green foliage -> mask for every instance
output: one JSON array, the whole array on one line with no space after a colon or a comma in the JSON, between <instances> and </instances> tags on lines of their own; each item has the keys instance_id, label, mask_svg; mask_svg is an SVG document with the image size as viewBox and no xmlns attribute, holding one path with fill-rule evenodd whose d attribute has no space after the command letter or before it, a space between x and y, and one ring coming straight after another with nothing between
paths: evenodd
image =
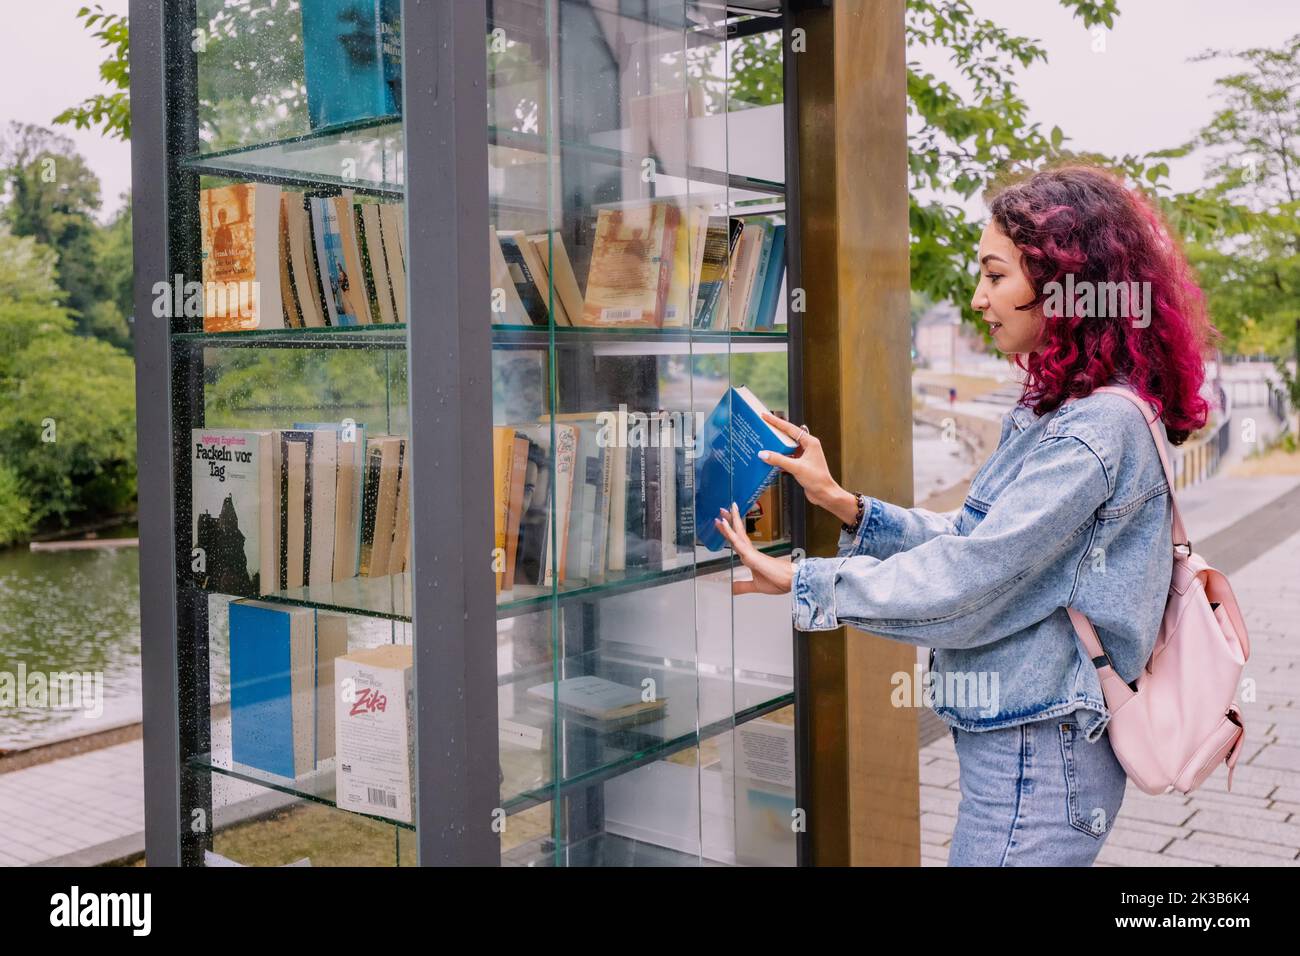
<instances>
[{"instance_id":1,"label":"green foliage","mask_svg":"<svg viewBox=\"0 0 1300 956\"><path fill-rule=\"evenodd\" d=\"M121 206L109 223L96 232L96 254L107 301L111 302L122 316L131 316L134 311L132 232L133 219L132 214L131 194L127 192L120 196Z\"/></svg>"},{"instance_id":2,"label":"green foliage","mask_svg":"<svg viewBox=\"0 0 1300 956\"><path fill-rule=\"evenodd\" d=\"M0 547L4 547L26 538L31 532L33 525L30 505L24 495L16 472L6 464L0 462Z\"/></svg>"},{"instance_id":3,"label":"green foliage","mask_svg":"<svg viewBox=\"0 0 1300 956\"><path fill-rule=\"evenodd\" d=\"M0 396L0 444L6 461L21 475L35 522L47 521L66 527L76 517L123 513L131 509L136 494L134 372L131 357L105 343L62 334L38 338L21 353L24 373L16 388Z\"/></svg>"},{"instance_id":4,"label":"green foliage","mask_svg":"<svg viewBox=\"0 0 1300 956\"><path fill-rule=\"evenodd\" d=\"M299 4L290 0L197 0L196 17L199 31L192 40L198 55L198 110L204 148L218 149L307 132ZM129 88L129 34L127 16L106 13L99 4L79 9L77 17L108 52L98 71L109 92L94 95L57 115L53 122L83 128L98 128L108 137L130 139Z\"/></svg>"},{"instance_id":5,"label":"green foliage","mask_svg":"<svg viewBox=\"0 0 1300 956\"><path fill-rule=\"evenodd\" d=\"M252 421L248 414L274 409L277 413L297 412L300 417L316 417L317 410L328 410L330 419L336 418L335 410L365 407L388 392L387 355L365 349L231 349L209 356L204 396L207 418L212 421L241 423ZM397 387L401 404L405 404L405 376ZM404 355L393 355L390 359L404 366ZM399 368L390 374L394 379L403 372Z\"/></svg>"},{"instance_id":6,"label":"green foliage","mask_svg":"<svg viewBox=\"0 0 1300 956\"><path fill-rule=\"evenodd\" d=\"M37 525L66 526L76 517L95 517L129 511L135 496L134 366L129 356L106 343L77 337L55 282L54 252L31 237L16 237L0 227L0 460L16 481L15 490L6 491L5 476L0 474L0 541L19 539Z\"/></svg>"},{"instance_id":7,"label":"green foliage","mask_svg":"<svg viewBox=\"0 0 1300 956\"><path fill-rule=\"evenodd\" d=\"M200 32L198 38L198 116L204 149L219 150L308 132L303 55L301 11L296 0L197 0L196 17Z\"/></svg>"},{"instance_id":8,"label":"green foliage","mask_svg":"<svg viewBox=\"0 0 1300 956\"><path fill-rule=\"evenodd\" d=\"M127 16L106 13L99 3L92 7L81 7L76 16L109 53L99 68L99 76L112 92L95 94L56 116L54 122L61 125L72 125L79 129L100 128L106 136L125 140L130 138L129 83L129 45Z\"/></svg>"},{"instance_id":9,"label":"green foliage","mask_svg":"<svg viewBox=\"0 0 1300 956\"><path fill-rule=\"evenodd\" d=\"M8 201L0 212L0 221L6 222L15 236L29 236L57 252L57 281L66 294L62 299L77 322L77 332L130 348L130 333L125 316L131 314L130 301L131 266L129 213L120 213L111 226L102 228L94 218L101 205L99 180L74 149L70 140L41 127L12 123L0 142L0 175L7 187Z\"/></svg>"},{"instance_id":10,"label":"green foliage","mask_svg":"<svg viewBox=\"0 0 1300 956\"><path fill-rule=\"evenodd\" d=\"M789 410L789 403L786 360L782 353L733 353L716 355L698 355L680 363L680 368L671 370L678 375L692 374L697 379L727 379L732 386L747 385L770 409Z\"/></svg>"},{"instance_id":11,"label":"green foliage","mask_svg":"<svg viewBox=\"0 0 1300 956\"><path fill-rule=\"evenodd\" d=\"M71 334L75 326L59 302L59 291L55 283L55 254L29 237L15 237L0 225L0 395L15 387L23 371L22 358L25 349L39 338Z\"/></svg>"},{"instance_id":12,"label":"green foliage","mask_svg":"<svg viewBox=\"0 0 1300 956\"><path fill-rule=\"evenodd\" d=\"M907 63L908 125L917 131L909 136L911 287L934 301L948 301L959 308L965 321L976 321L969 303L981 224L968 219L962 207L936 199L922 200L921 194L955 194L965 200L1033 167L1073 159L1085 159L1124 169L1131 177L1145 176L1152 184L1169 170L1151 174L1145 157L1128 156L1118 159L1078 153L1063 148L1068 138L1059 126L1046 131L1028 119L1028 108L1016 89L1017 74L1038 62L1047 62L1047 52L1033 40L1015 35L992 21L977 16L968 0L908 0L905 27L909 49L944 48L967 89L963 91L925 71L917 60ZM1117 0L1058 0L1086 27L1111 26L1118 11Z\"/></svg>"},{"instance_id":13,"label":"green foliage","mask_svg":"<svg viewBox=\"0 0 1300 956\"><path fill-rule=\"evenodd\" d=\"M1208 154L1207 187L1168 198L1166 206L1172 221L1188 240L1187 251L1206 292L1211 315L1224 337L1223 350L1244 354L1286 355L1293 347L1296 319L1300 317L1300 142L1300 33L1276 48L1254 48L1237 52L1210 50L1195 58L1198 62L1233 58L1245 67L1215 81L1220 105L1211 119L1181 151L1201 150Z\"/></svg>"}]
</instances>

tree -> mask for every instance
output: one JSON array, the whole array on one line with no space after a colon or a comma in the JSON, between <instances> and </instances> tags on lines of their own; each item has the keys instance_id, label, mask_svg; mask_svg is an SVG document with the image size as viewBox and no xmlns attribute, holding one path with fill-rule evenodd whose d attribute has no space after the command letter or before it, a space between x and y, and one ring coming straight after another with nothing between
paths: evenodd
<instances>
[{"instance_id":1,"label":"tree","mask_svg":"<svg viewBox=\"0 0 1300 956\"><path fill-rule=\"evenodd\" d=\"M129 78L129 45L127 16L106 13L99 3L93 7L81 7L77 14L83 25L111 52L99 67L100 78L109 88L110 92L96 94L59 114L54 120L57 125L70 124L79 129L100 128L106 137L130 139Z\"/></svg>"},{"instance_id":2,"label":"tree","mask_svg":"<svg viewBox=\"0 0 1300 956\"><path fill-rule=\"evenodd\" d=\"M0 396L0 446L6 460L19 475L31 508L31 520L67 528L75 519L127 513L132 509L136 497L134 371L131 357L106 343L64 335L40 336L20 354L25 371L14 390Z\"/></svg>"},{"instance_id":3,"label":"tree","mask_svg":"<svg viewBox=\"0 0 1300 956\"><path fill-rule=\"evenodd\" d=\"M0 171L9 198L0 214L16 236L30 236L55 251L58 257L58 282L66 293L66 302L83 334L90 334L97 306L106 296L98 259L97 236L100 228L94 217L101 206L99 181L67 138L38 126L11 123L0 144Z\"/></svg>"},{"instance_id":4,"label":"tree","mask_svg":"<svg viewBox=\"0 0 1300 956\"><path fill-rule=\"evenodd\" d=\"M198 56L198 112L205 149L218 149L307 132L300 17L296 3L286 0L197 0L196 30L191 42ZM93 95L55 117L54 123L101 129L106 136L130 139L129 90L129 29L127 16L106 13L100 4L81 8L76 15L107 52L98 73L111 92Z\"/></svg>"},{"instance_id":5,"label":"tree","mask_svg":"<svg viewBox=\"0 0 1300 956\"><path fill-rule=\"evenodd\" d=\"M56 283L55 252L29 237L17 237L0 225L0 463L0 543L20 539L39 524L65 527L76 517L95 517L129 511L135 495L134 373L130 356L106 343L78 338Z\"/></svg>"},{"instance_id":6,"label":"tree","mask_svg":"<svg viewBox=\"0 0 1300 956\"><path fill-rule=\"evenodd\" d=\"M1300 36L1296 34L1277 48L1253 48L1236 52L1211 49L1193 59L1200 61L1235 59L1245 68L1215 80L1221 103L1208 124L1177 152L1203 151L1207 157L1207 187L1169 198L1168 206L1181 231L1190 238L1188 254L1198 273L1217 326L1224 333L1226 351L1286 355L1293 339L1296 320L1300 313Z\"/></svg>"},{"instance_id":7,"label":"tree","mask_svg":"<svg viewBox=\"0 0 1300 956\"><path fill-rule=\"evenodd\" d=\"M91 335L131 352L133 344L130 321L134 314L132 231L132 210L130 192L122 194L120 208L108 224L98 229L95 234L95 253L98 266L102 299L92 313L89 325Z\"/></svg>"}]
</instances>

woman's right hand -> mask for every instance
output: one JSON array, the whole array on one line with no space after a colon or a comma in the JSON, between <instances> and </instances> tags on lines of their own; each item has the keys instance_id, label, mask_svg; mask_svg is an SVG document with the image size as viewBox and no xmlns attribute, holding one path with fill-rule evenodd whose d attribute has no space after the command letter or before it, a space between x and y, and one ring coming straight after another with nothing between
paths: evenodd
<instances>
[{"instance_id":1,"label":"woman's right hand","mask_svg":"<svg viewBox=\"0 0 1300 956\"><path fill-rule=\"evenodd\" d=\"M853 524L857 513L857 497L843 489L831 476L819 439L790 422L765 412L762 417L770 425L800 445L800 450L795 457L764 451L759 454L760 459L792 475L804 490L806 496L811 503L830 512L847 524Z\"/></svg>"}]
</instances>

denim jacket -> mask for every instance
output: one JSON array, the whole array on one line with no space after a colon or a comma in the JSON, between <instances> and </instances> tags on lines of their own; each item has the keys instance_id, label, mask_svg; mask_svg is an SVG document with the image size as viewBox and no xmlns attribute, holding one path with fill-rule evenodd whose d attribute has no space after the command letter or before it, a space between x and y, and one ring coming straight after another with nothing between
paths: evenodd
<instances>
[{"instance_id":1,"label":"denim jacket","mask_svg":"<svg viewBox=\"0 0 1300 956\"><path fill-rule=\"evenodd\" d=\"M1077 723L1091 742L1099 737L1110 720L1095 667L1075 634L1065 608L1073 605L1089 616L1116 671L1127 683L1135 680L1153 650L1172 574L1171 497L1151 434L1137 407L1121 396L1103 393L1086 396L1041 417L1020 405L1005 415L998 447L974 477L962 509L947 513L903 508L872 498L856 534L841 533L837 558L807 558L796 564L792 587L794 624L800 630L830 630L846 624L902 642L931 648L928 702L947 725L970 731L992 730L1078 712Z\"/></svg>"}]
</instances>

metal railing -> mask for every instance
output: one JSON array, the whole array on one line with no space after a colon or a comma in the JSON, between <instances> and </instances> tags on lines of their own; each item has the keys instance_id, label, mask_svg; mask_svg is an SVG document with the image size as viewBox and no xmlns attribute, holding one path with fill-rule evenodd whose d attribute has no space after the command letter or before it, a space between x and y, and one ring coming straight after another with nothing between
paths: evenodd
<instances>
[{"instance_id":1,"label":"metal railing","mask_svg":"<svg viewBox=\"0 0 1300 956\"><path fill-rule=\"evenodd\" d=\"M1289 416L1289 399L1286 389L1276 386L1272 386L1269 391L1267 402L1270 413L1280 423L1287 423Z\"/></svg>"},{"instance_id":2,"label":"metal railing","mask_svg":"<svg viewBox=\"0 0 1300 956\"><path fill-rule=\"evenodd\" d=\"M1231 440L1231 427L1232 399L1230 393L1224 393L1225 401L1217 422L1210 431L1185 444L1174 449L1173 469L1176 489L1184 488L1198 483L1214 475L1229 449Z\"/></svg>"}]
</instances>

